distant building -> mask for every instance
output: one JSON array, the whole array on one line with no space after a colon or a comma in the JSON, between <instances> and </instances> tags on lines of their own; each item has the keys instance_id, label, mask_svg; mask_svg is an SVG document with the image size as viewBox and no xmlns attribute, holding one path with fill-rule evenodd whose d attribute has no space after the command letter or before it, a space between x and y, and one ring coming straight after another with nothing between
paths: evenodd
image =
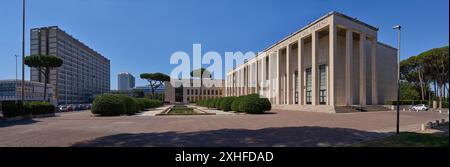
<instances>
[{"instance_id":1,"label":"distant building","mask_svg":"<svg viewBox=\"0 0 450 167\"><path fill-rule=\"evenodd\" d=\"M109 92L110 88L110 60L106 58L97 52L57 27L58 26L35 28L31 30L30 52L32 56L37 54L44 55L52 55L63 59L63 66L52 70L51 69L49 83L55 85L54 90L54 95L60 104L72 104L89 103L98 95ZM36 68L31 68L31 81L44 82L45 77L39 73Z\"/></svg>"},{"instance_id":2,"label":"distant building","mask_svg":"<svg viewBox=\"0 0 450 167\"><path fill-rule=\"evenodd\" d=\"M21 80L0 80L0 101L20 101L21 99L22 93L21 84ZM27 101L44 101L44 83L29 81L25 81L25 93L24 100ZM47 84L47 94L46 99L52 103L57 105L57 100L55 99L53 91L54 87L52 84Z\"/></svg>"},{"instance_id":3,"label":"distant building","mask_svg":"<svg viewBox=\"0 0 450 167\"><path fill-rule=\"evenodd\" d=\"M126 90L130 90L134 88L135 86L135 78L132 74L124 72L125 73L119 73L118 76L118 90L121 91Z\"/></svg>"},{"instance_id":4,"label":"distant building","mask_svg":"<svg viewBox=\"0 0 450 167\"><path fill-rule=\"evenodd\" d=\"M165 102L172 103L172 104L177 103L191 103L195 102L199 100L207 99L211 99L223 97L225 94L225 80L215 80L209 83L204 82L202 87L200 87L200 79L195 80L184 80L174 81L174 85L170 82L165 83L166 87L165 92ZM209 84L214 83L216 84Z\"/></svg>"},{"instance_id":5,"label":"distant building","mask_svg":"<svg viewBox=\"0 0 450 167\"><path fill-rule=\"evenodd\" d=\"M139 86L133 89L136 90L141 90L143 91L145 95L153 93L152 92L150 86ZM156 95L157 94L160 94L165 92L165 85L161 85L160 87L155 90Z\"/></svg>"}]
</instances>

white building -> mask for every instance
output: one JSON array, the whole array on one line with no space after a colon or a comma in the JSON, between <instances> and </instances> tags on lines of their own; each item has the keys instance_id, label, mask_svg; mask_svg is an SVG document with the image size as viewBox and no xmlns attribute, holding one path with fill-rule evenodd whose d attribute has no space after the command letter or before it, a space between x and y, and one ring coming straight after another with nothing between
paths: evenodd
<instances>
[{"instance_id":1,"label":"white building","mask_svg":"<svg viewBox=\"0 0 450 167\"><path fill-rule=\"evenodd\" d=\"M356 19L337 12L331 12L272 45L246 63L227 73L226 82L226 96L239 96L252 93L256 93L269 98L275 108L290 110L327 112L335 112L337 107L371 107L369 105L381 105L387 100L396 100L397 80L397 49L389 46L378 41L378 28L367 24Z\"/></svg>"}]
</instances>

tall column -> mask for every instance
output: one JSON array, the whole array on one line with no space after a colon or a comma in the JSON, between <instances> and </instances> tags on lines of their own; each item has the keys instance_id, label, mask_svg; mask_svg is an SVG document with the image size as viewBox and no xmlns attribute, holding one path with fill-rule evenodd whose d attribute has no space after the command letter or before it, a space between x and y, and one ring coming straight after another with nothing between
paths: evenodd
<instances>
[{"instance_id":1,"label":"tall column","mask_svg":"<svg viewBox=\"0 0 450 167\"><path fill-rule=\"evenodd\" d=\"M335 100L334 91L335 93L334 84L334 75L335 71L334 70L335 58L337 47L337 27L333 24L335 23L331 23L329 27L329 52L329 66L327 70L329 74L328 73L329 77L328 82L327 82L329 86L328 87L328 105L335 105Z\"/></svg>"},{"instance_id":2,"label":"tall column","mask_svg":"<svg viewBox=\"0 0 450 167\"><path fill-rule=\"evenodd\" d=\"M376 63L377 63L376 57L377 53L377 38L375 35L372 40L371 51L371 67L372 83L371 81L372 89L372 105L377 105L378 103L378 92L377 81L377 67Z\"/></svg>"},{"instance_id":3,"label":"tall column","mask_svg":"<svg viewBox=\"0 0 450 167\"><path fill-rule=\"evenodd\" d=\"M272 63L273 59L272 57L272 53L269 53L268 56L269 60L267 69L268 68L269 69L268 76L268 94L270 99L273 105L274 104L275 104L273 93L272 82L272 65L273 67Z\"/></svg>"},{"instance_id":4,"label":"tall column","mask_svg":"<svg viewBox=\"0 0 450 167\"><path fill-rule=\"evenodd\" d=\"M317 66L317 60L319 47L318 32L314 31L312 34L312 66L311 70L312 78L312 101L311 99L312 105L317 105L318 103L318 85Z\"/></svg>"},{"instance_id":5,"label":"tall column","mask_svg":"<svg viewBox=\"0 0 450 167\"><path fill-rule=\"evenodd\" d=\"M346 105L353 105L353 98L352 89L353 89L352 85L353 79L352 80L353 55L353 32L351 29L347 29L346 32L346 56L345 60L346 64L345 73L345 89Z\"/></svg>"},{"instance_id":6,"label":"tall column","mask_svg":"<svg viewBox=\"0 0 450 167\"><path fill-rule=\"evenodd\" d=\"M291 88L290 69L290 46L291 45L287 44L286 49L286 73L285 86L286 84L284 95L285 98L284 99L285 104L291 104L291 91L290 86Z\"/></svg>"},{"instance_id":7,"label":"tall column","mask_svg":"<svg viewBox=\"0 0 450 167\"><path fill-rule=\"evenodd\" d=\"M280 66L280 50L277 50L276 55L276 78L275 76L276 80L276 104L281 104L280 101L281 97L280 93L281 95L280 87L281 89L281 83Z\"/></svg>"},{"instance_id":8,"label":"tall column","mask_svg":"<svg viewBox=\"0 0 450 167\"><path fill-rule=\"evenodd\" d=\"M362 32L360 35L359 47L360 57L359 68L360 66L360 104L361 106L365 106L367 97L366 96L366 63L365 65L366 59L365 45L366 39L366 34Z\"/></svg>"},{"instance_id":9,"label":"tall column","mask_svg":"<svg viewBox=\"0 0 450 167\"><path fill-rule=\"evenodd\" d=\"M303 105L304 104L303 99L304 99L303 90L303 62L302 60L303 56L303 52L304 44L303 39L299 39L298 44L298 85L298 95L299 105Z\"/></svg>"}]
</instances>

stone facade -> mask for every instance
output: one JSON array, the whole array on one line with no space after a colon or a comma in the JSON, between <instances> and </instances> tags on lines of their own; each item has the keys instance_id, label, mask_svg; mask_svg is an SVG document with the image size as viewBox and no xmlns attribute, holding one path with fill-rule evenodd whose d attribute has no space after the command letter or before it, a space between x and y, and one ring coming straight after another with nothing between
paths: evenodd
<instances>
[{"instance_id":1,"label":"stone facade","mask_svg":"<svg viewBox=\"0 0 450 167\"><path fill-rule=\"evenodd\" d=\"M331 12L266 49L254 58L227 73L225 82L226 88L226 96L239 96L254 93L258 93L263 96L268 97L275 107L298 110L334 112L334 106L361 106L382 104L387 100L396 99L397 79L397 49L378 42L378 29L360 21L340 13Z\"/></svg>"}]
</instances>

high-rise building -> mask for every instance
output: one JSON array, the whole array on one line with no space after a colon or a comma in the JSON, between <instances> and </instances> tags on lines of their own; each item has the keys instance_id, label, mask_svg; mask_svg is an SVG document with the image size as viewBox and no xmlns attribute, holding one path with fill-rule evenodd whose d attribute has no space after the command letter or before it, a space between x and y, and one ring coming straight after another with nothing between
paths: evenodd
<instances>
[{"instance_id":1,"label":"high-rise building","mask_svg":"<svg viewBox=\"0 0 450 167\"><path fill-rule=\"evenodd\" d=\"M109 92L110 88L110 60L106 58L94 50L90 48L78 40L57 27L58 26L44 27L31 29L30 51L31 55L51 55L56 56L62 59L64 63L61 68L51 69L49 83L55 85L54 95L59 104L70 104L89 103L98 95ZM31 68L31 80L33 81L44 82L44 76L39 74L38 70L34 68Z\"/></svg>"},{"instance_id":2,"label":"high-rise building","mask_svg":"<svg viewBox=\"0 0 450 167\"><path fill-rule=\"evenodd\" d=\"M125 72L118 74L118 90L130 90L134 88L135 86L135 78L132 74Z\"/></svg>"}]
</instances>

